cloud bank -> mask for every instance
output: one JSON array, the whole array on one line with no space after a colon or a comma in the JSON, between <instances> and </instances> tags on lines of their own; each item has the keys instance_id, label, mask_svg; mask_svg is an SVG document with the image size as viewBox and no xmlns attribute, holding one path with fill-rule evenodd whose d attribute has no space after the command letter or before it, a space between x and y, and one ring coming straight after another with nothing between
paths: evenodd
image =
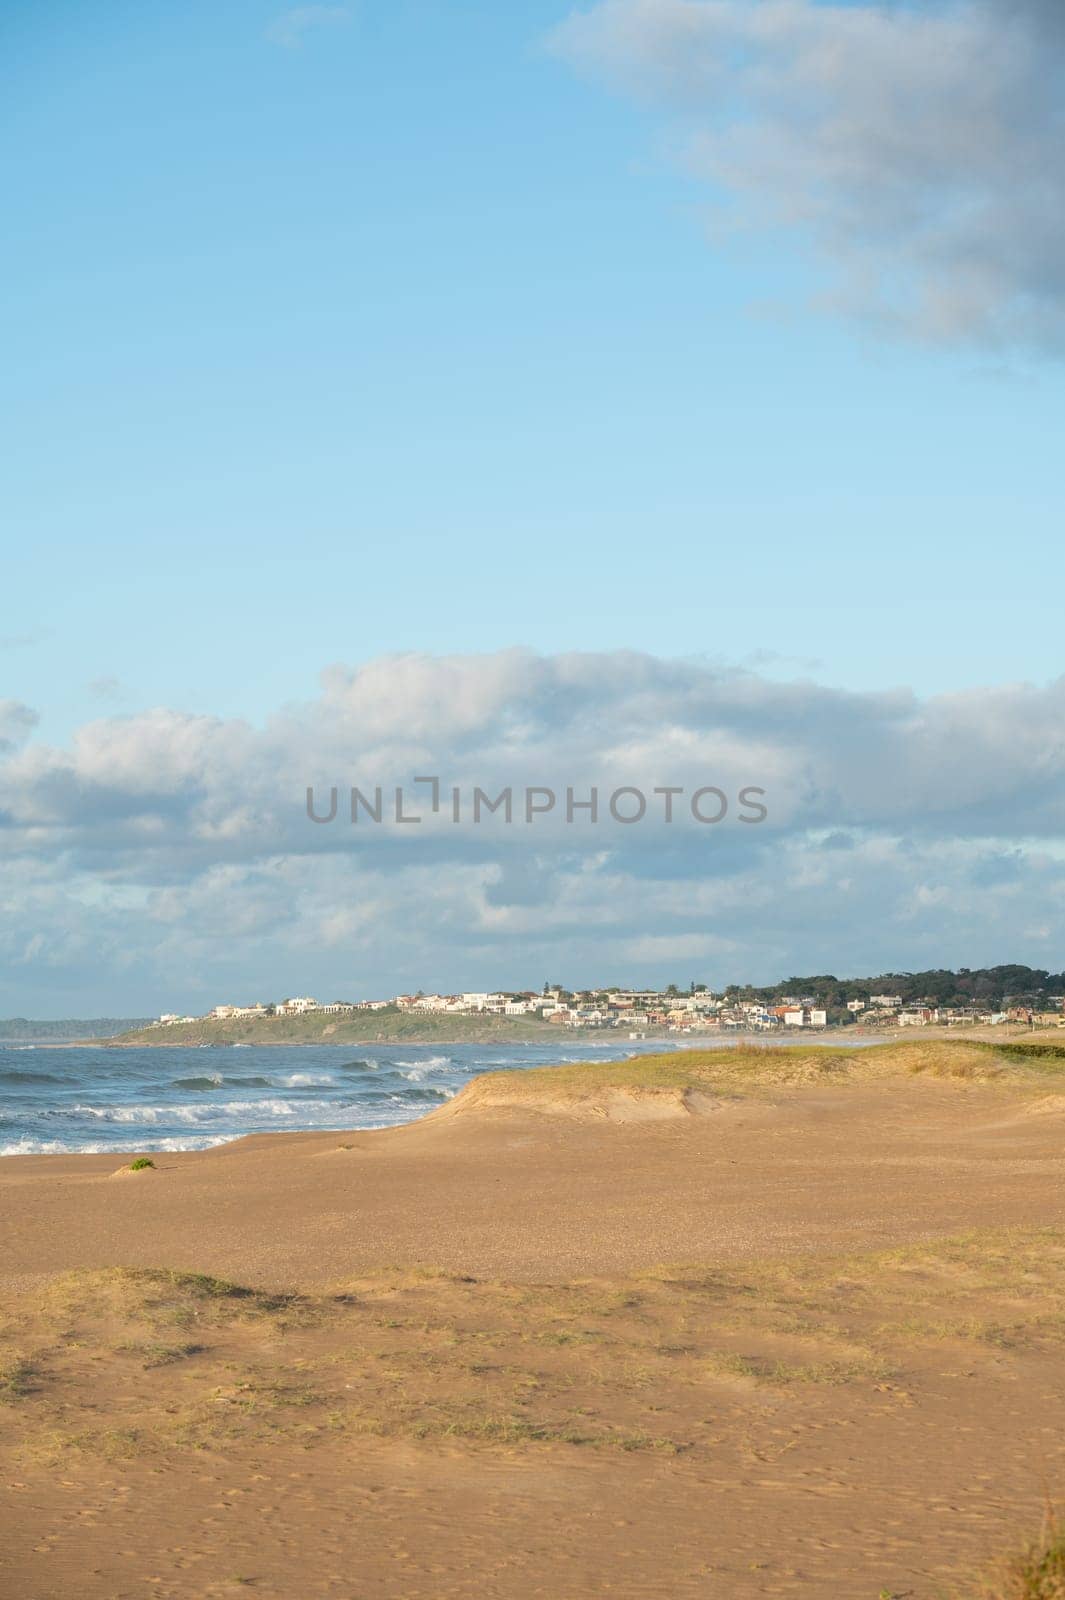
<instances>
[{"instance_id":1,"label":"cloud bank","mask_svg":"<svg viewBox=\"0 0 1065 1600\"><path fill-rule=\"evenodd\" d=\"M634 653L541 656L518 650L483 656L396 656L327 671L314 701L281 710L263 726L164 709L91 721L61 750L33 738L33 715L24 706L0 706L0 1014L147 1010L301 991L356 997L382 988L541 983L549 975L580 981L725 981L806 971L972 964L1015 959L1060 969L1065 920L1065 679L920 699L905 689L859 694ZM418 827L344 822L317 827L305 815L306 788L403 786L430 772L466 791L540 785L574 789L716 785L732 796L746 783L765 789L769 818L760 827L700 826L681 810L675 826L566 823L560 811L532 826L427 815Z\"/></svg>"},{"instance_id":2,"label":"cloud bank","mask_svg":"<svg viewBox=\"0 0 1065 1600\"><path fill-rule=\"evenodd\" d=\"M672 122L685 164L719 191L722 225L796 229L835 270L829 302L888 329L943 343L968 341L1060 351L1065 339L1065 12L1057 0L921 0L914 4L820 3L816 0L603 0L589 10L573 13L552 36L553 49L574 65L660 106Z\"/></svg>"}]
</instances>

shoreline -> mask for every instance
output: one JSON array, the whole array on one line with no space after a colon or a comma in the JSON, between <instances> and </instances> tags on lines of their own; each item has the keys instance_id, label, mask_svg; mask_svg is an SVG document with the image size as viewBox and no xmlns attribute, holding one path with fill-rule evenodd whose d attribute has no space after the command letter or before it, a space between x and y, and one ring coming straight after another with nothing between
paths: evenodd
<instances>
[{"instance_id":1,"label":"shoreline","mask_svg":"<svg viewBox=\"0 0 1065 1600\"><path fill-rule=\"evenodd\" d=\"M210 1143L189 1147L140 1145L90 1150L14 1151L0 1155L0 1176L13 1164L86 1162L117 1163L119 1171L139 1156L187 1161L214 1156L248 1141L284 1143L301 1139L367 1138L418 1128L452 1111L465 1094L489 1078L522 1078L527 1074L560 1071L572 1065L604 1072L639 1061L645 1052L621 1052L616 1056L524 1065L474 1074L453 1098L400 1121L368 1127L345 1122L335 1127L288 1127L227 1134ZM941 1042L1016 1045L1024 1038L1034 1044L1055 1044L1065 1057L1065 1042L1059 1030L1021 1031L1005 1038L1001 1030L982 1029L969 1032L939 1030L937 1039L929 1037L934 1030L901 1030L847 1035L844 1040L833 1034L792 1038L755 1033L731 1035L726 1039L681 1041L676 1035L646 1036L646 1043L664 1046L663 1059L673 1058L679 1066L685 1055L702 1052L711 1057L730 1048L760 1047L768 1052L869 1050L891 1046ZM393 1041L403 1046L461 1047L477 1041L413 1040ZM42 1049L105 1048L96 1041L83 1045L64 1042ZM206 1046L161 1046L178 1049L232 1049L238 1046L229 1043ZM271 1041L271 1048L303 1048L311 1042ZM337 1050L347 1048L349 1041L317 1041Z\"/></svg>"},{"instance_id":2,"label":"shoreline","mask_svg":"<svg viewBox=\"0 0 1065 1600\"><path fill-rule=\"evenodd\" d=\"M899 1185L884 1148L907 1147L906 1166L935 1213L992 1217L1000 1203L1026 1217L1065 1215L1065 1187L1046 1189L1050 1162L1057 1183L1065 1105L1065 1044L1060 1064L997 1062L992 1052L924 1048L919 1067L907 1040L897 1061L888 1050L879 1062L863 1047L846 1073L823 1061L823 1045L809 1043L801 1060L788 1049L767 1052L762 1066L741 1054L718 1063L716 1050L689 1062L686 1053L483 1073L446 1103L406 1122L380 1127L250 1132L201 1149L152 1151L153 1169L137 1175L125 1171L140 1149L29 1153L0 1160L0 1185L11 1224L4 1255L21 1260L21 1273L117 1261L216 1270L241 1280L255 1261L286 1261L293 1278L312 1267L317 1281L341 1275L352 1250L361 1260L413 1258L453 1266L472 1248L482 1271L502 1254L543 1259L540 1226L553 1216L549 1234L571 1269L594 1270L597 1251L632 1266L714 1250L752 1247L751 1219L767 1208L774 1214L774 1248L785 1247L792 1227L788 1186L765 1181L769 1138L776 1171L783 1137L809 1188L834 1205L840 1170L877 1198L863 1225L888 1243L913 1210L913 1193ZM966 1205L930 1177L955 1139L972 1137L972 1172L984 1172L978 1151L1012 1106L1014 1135L1040 1152L1036 1169L1013 1161L1010 1138L997 1194L975 1175ZM591 1204L599 1219L595 1248L573 1234L572 1218ZM720 1212L688 1201L687 1180L728 1199ZM733 1163L741 1151L752 1179L737 1213ZM702 1151L687 1179L672 1160L686 1162ZM844 1209L835 1226L838 1234L852 1229ZM455 1237L449 1215L464 1219Z\"/></svg>"},{"instance_id":3,"label":"shoreline","mask_svg":"<svg viewBox=\"0 0 1065 1600\"><path fill-rule=\"evenodd\" d=\"M1065 1451L1054 1408L1065 1345L1065 1040L1049 1052L997 1051L978 1041L885 1041L882 1053L807 1039L779 1049L687 1052L481 1074L437 1111L388 1129L250 1134L203 1151L158 1153L150 1170L118 1169L115 1153L32 1156L0 1164L0 1290L8 1539L0 1563L4 1590L44 1600L74 1571L86 1600L143 1594L224 1599L246 1581L265 1600L349 1592L353 1575L380 1600L532 1599L547 1592L633 1595L726 1593L734 1600L826 1594L931 1593L1037 1521L1047 1482L1065 1482Z\"/></svg>"},{"instance_id":4,"label":"shoreline","mask_svg":"<svg viewBox=\"0 0 1065 1600\"><path fill-rule=\"evenodd\" d=\"M546 1040L540 1032L520 1034L488 1032L457 1037L418 1032L335 1038L331 1034L299 1038L131 1039L120 1036L108 1039L15 1041L0 1041L0 1048L163 1049L230 1048L237 1046L300 1048L306 1046L392 1045L461 1047L480 1044L549 1045L566 1041L625 1045L638 1042L666 1043L694 1049L725 1048L734 1044L780 1045L793 1046L818 1044L844 1048L853 1043L865 1044L928 1040L971 1040L1012 1042L1062 1039L1065 1027L1033 1029L1022 1023L991 1026L861 1029L833 1028L800 1031L730 1030L726 1032L691 1033L660 1030L587 1029L556 1031Z\"/></svg>"}]
</instances>

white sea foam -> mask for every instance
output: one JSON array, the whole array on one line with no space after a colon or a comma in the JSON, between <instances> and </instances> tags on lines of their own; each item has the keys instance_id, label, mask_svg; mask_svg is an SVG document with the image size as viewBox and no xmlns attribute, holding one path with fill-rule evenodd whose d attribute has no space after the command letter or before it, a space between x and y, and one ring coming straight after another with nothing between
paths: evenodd
<instances>
[{"instance_id":1,"label":"white sea foam","mask_svg":"<svg viewBox=\"0 0 1065 1600\"><path fill-rule=\"evenodd\" d=\"M217 1120L227 1117L269 1117L286 1118L305 1115L307 1111L329 1109L334 1103L324 1100L295 1102L274 1097L254 1100L166 1105L142 1105L100 1107L84 1104L77 1104L64 1113L110 1123L151 1125L170 1122L193 1124Z\"/></svg>"},{"instance_id":2,"label":"white sea foam","mask_svg":"<svg viewBox=\"0 0 1065 1600\"><path fill-rule=\"evenodd\" d=\"M91 1152L102 1147L72 1145L56 1140L41 1140L28 1137L24 1137L0 1145L0 1155L19 1155L63 1153L75 1149Z\"/></svg>"},{"instance_id":3,"label":"white sea foam","mask_svg":"<svg viewBox=\"0 0 1065 1600\"><path fill-rule=\"evenodd\" d=\"M28 1136L0 1145L0 1156L73 1153L78 1154L108 1154L120 1159L125 1155L138 1151L171 1152L192 1151L216 1147L240 1136L239 1134L224 1134L166 1138L149 1140L130 1146L108 1143L35 1139Z\"/></svg>"},{"instance_id":4,"label":"white sea foam","mask_svg":"<svg viewBox=\"0 0 1065 1600\"><path fill-rule=\"evenodd\" d=\"M414 1084L422 1083L429 1073L444 1069L451 1065L451 1058L447 1056L434 1056L416 1060L404 1060L398 1059L393 1063L401 1077Z\"/></svg>"},{"instance_id":5,"label":"white sea foam","mask_svg":"<svg viewBox=\"0 0 1065 1600\"><path fill-rule=\"evenodd\" d=\"M173 1058L169 1052L73 1053L63 1058L64 1078L52 1088L34 1078L28 1090L16 1074L0 1084L0 1155L100 1152L116 1155L116 1164L138 1150L195 1150L215 1146L255 1131L390 1126L412 1119L449 1100L478 1069L536 1064L545 1054L514 1049L503 1056L473 1051L418 1050L417 1056L395 1057L387 1046L379 1056L356 1054L348 1044L346 1059L277 1052L267 1064L262 1051L247 1067L214 1054L211 1066L182 1048Z\"/></svg>"}]
</instances>

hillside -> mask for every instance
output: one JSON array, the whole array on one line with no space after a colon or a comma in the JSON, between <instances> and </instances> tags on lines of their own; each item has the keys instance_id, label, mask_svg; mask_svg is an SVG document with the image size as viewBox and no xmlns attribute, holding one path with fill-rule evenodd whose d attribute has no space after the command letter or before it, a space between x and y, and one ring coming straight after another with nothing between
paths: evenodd
<instances>
[{"instance_id":1,"label":"hillside","mask_svg":"<svg viewBox=\"0 0 1065 1600\"><path fill-rule=\"evenodd\" d=\"M0 1043L48 1043L106 1039L146 1026L146 1018L111 1018L36 1020L19 1017L0 1020Z\"/></svg>"},{"instance_id":2,"label":"hillside","mask_svg":"<svg viewBox=\"0 0 1065 1600\"><path fill-rule=\"evenodd\" d=\"M533 1018L510 1018L486 1015L441 1015L390 1011L335 1015L310 1014L281 1017L202 1020L159 1028L139 1027L107 1041L116 1046L170 1046L248 1044L378 1043L382 1042L429 1043L477 1043L503 1041L518 1043L552 1043L562 1036L562 1027Z\"/></svg>"}]
</instances>

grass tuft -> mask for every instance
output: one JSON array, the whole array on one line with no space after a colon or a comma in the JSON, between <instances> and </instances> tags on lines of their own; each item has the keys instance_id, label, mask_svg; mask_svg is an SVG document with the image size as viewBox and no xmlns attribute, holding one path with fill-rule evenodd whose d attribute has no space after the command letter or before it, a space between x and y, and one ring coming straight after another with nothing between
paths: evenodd
<instances>
[{"instance_id":1,"label":"grass tuft","mask_svg":"<svg viewBox=\"0 0 1065 1600\"><path fill-rule=\"evenodd\" d=\"M0 1402L13 1402L32 1393L37 1372L32 1363L21 1357L16 1357L0 1366Z\"/></svg>"},{"instance_id":2,"label":"grass tuft","mask_svg":"<svg viewBox=\"0 0 1065 1600\"><path fill-rule=\"evenodd\" d=\"M899 1077L923 1077L971 1084L1010 1081L1044 1084L1065 1070L1065 1044L931 1039L914 1039L861 1047L832 1043L773 1045L754 1043L644 1055L615 1061L583 1062L481 1075L463 1090L452 1108L476 1107L480 1103L532 1106L547 1101L555 1105L590 1106L606 1091L639 1096L700 1092L729 1100L783 1088L851 1081L856 1083Z\"/></svg>"},{"instance_id":3,"label":"grass tuft","mask_svg":"<svg viewBox=\"0 0 1065 1600\"><path fill-rule=\"evenodd\" d=\"M1056 1515L1048 1510L1041 1538L1014 1556L1007 1559L998 1570L988 1577L977 1592L978 1600L1065 1600L1065 1531Z\"/></svg>"}]
</instances>

